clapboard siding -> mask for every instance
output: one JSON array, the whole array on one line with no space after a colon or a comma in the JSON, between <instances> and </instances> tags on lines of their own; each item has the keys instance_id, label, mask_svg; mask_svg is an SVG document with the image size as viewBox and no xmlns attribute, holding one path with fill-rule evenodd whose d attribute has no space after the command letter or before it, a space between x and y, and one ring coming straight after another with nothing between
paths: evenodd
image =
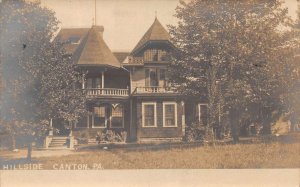
<instances>
[{"instance_id":1,"label":"clapboard siding","mask_svg":"<svg viewBox=\"0 0 300 187\"><path fill-rule=\"evenodd\" d=\"M138 138L174 138L183 136L182 131L182 123L183 107L179 101L172 100L168 99L158 99L152 100L147 99L143 100L144 99L139 99L136 104L137 104L136 122L137 124L137 134ZM142 103L145 102L156 102L156 113L157 119L156 117L157 123L157 127L142 127ZM177 127L163 127L163 102L170 102L170 101L174 102L175 101L177 105Z\"/></svg>"}]
</instances>

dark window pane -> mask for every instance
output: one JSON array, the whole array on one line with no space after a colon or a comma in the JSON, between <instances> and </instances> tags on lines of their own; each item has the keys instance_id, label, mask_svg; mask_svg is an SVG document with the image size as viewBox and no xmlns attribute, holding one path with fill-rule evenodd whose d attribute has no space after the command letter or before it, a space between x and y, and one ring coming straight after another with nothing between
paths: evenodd
<instances>
[{"instance_id":1,"label":"dark window pane","mask_svg":"<svg viewBox=\"0 0 300 187\"><path fill-rule=\"evenodd\" d=\"M112 107L112 111L111 126L111 127L115 128L113 127L123 127L123 106L121 105L117 105L119 106L114 107L116 108Z\"/></svg>"},{"instance_id":2,"label":"dark window pane","mask_svg":"<svg viewBox=\"0 0 300 187\"><path fill-rule=\"evenodd\" d=\"M155 113L154 115L155 109L155 105L154 105L146 104L148 105L144 105L144 126L154 126L155 124Z\"/></svg>"},{"instance_id":3,"label":"dark window pane","mask_svg":"<svg viewBox=\"0 0 300 187\"><path fill-rule=\"evenodd\" d=\"M103 107L94 107L94 127L105 127L105 123L106 119L105 114L105 107L101 106Z\"/></svg>"},{"instance_id":4,"label":"dark window pane","mask_svg":"<svg viewBox=\"0 0 300 187\"><path fill-rule=\"evenodd\" d=\"M176 126L175 121L175 104L168 104L164 105L165 107L165 126Z\"/></svg>"}]
</instances>

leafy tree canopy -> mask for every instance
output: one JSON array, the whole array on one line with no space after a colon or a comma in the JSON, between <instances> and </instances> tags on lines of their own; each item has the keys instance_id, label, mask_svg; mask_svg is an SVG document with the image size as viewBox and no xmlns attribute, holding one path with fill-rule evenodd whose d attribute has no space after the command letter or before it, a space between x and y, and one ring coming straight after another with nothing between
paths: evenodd
<instances>
[{"instance_id":1,"label":"leafy tree canopy","mask_svg":"<svg viewBox=\"0 0 300 187\"><path fill-rule=\"evenodd\" d=\"M176 10L176 16L179 20L177 25L170 26L170 30L174 43L179 49L174 56L175 58L170 68L171 79L180 92L190 95L191 94L198 98L208 98L210 114L210 123L216 123L217 119L215 114L218 104L222 103L222 112L228 111L232 121L232 125L241 123L243 116L247 116L253 121L258 120L262 123L269 124L276 118L283 109L282 97L286 94L281 77L283 69L291 60L293 56L293 51L298 42L297 33L288 29L292 24L292 20L287 16L288 10L282 6L282 2L277 0L267 1L249 0L251 1L241 1L237 0L231 1L214 0L210 1L202 0L193 0L187 3L181 0L181 4Z\"/></svg>"},{"instance_id":2,"label":"leafy tree canopy","mask_svg":"<svg viewBox=\"0 0 300 187\"><path fill-rule=\"evenodd\" d=\"M20 127L28 126L28 129L36 124L38 128L49 122L43 123L51 118L61 118L70 121L76 121L81 114L85 112L85 97L82 92L75 91L75 84L80 82L80 74L74 69L76 68L70 57L66 55L63 49L63 44L59 41L52 41L58 29L58 21L55 17L54 12L41 6L39 2L29 2L21 0L15 1L2 1L0 9L1 15L0 19L1 39L1 58L3 86L1 109L1 119L7 121L18 121L18 123L12 123L21 125L15 128L15 132L21 132ZM12 130L13 126L7 126Z\"/></svg>"}]
</instances>

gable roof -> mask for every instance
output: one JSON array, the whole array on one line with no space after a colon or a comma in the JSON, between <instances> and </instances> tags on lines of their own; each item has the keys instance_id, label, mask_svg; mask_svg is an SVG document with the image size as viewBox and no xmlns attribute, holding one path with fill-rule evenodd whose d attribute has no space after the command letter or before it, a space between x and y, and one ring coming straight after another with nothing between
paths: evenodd
<instances>
[{"instance_id":1,"label":"gable roof","mask_svg":"<svg viewBox=\"0 0 300 187\"><path fill-rule=\"evenodd\" d=\"M113 52L113 53L120 63L122 63L125 59L130 53L128 52Z\"/></svg>"},{"instance_id":2,"label":"gable roof","mask_svg":"<svg viewBox=\"0 0 300 187\"><path fill-rule=\"evenodd\" d=\"M92 28L87 29L68 29L64 37L67 38L78 36L80 33L80 40L78 44L67 44L66 49L70 48L72 52L73 56L72 57L75 63L79 65L85 65L110 66L119 68L121 65L117 58L113 54L103 39L103 34L104 28L101 26L92 26Z\"/></svg>"},{"instance_id":3,"label":"gable roof","mask_svg":"<svg viewBox=\"0 0 300 187\"><path fill-rule=\"evenodd\" d=\"M152 41L170 41L170 36L166 29L164 28L157 18L155 18L154 22L141 39L134 48L131 53L131 54L135 52L145 45L147 42Z\"/></svg>"}]
</instances>

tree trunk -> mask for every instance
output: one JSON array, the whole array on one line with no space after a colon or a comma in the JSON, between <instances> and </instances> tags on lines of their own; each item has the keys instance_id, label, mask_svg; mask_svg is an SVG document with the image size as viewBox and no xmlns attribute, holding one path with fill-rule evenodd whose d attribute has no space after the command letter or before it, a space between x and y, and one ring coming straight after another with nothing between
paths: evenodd
<instances>
[{"instance_id":1,"label":"tree trunk","mask_svg":"<svg viewBox=\"0 0 300 187\"><path fill-rule=\"evenodd\" d=\"M238 125L236 120L232 120L231 123L231 129L233 141L234 145L235 144L239 142L239 138L238 127L237 128Z\"/></svg>"},{"instance_id":2,"label":"tree trunk","mask_svg":"<svg viewBox=\"0 0 300 187\"><path fill-rule=\"evenodd\" d=\"M32 154L32 143L31 141L28 145L27 154L27 161L31 162Z\"/></svg>"},{"instance_id":3,"label":"tree trunk","mask_svg":"<svg viewBox=\"0 0 300 187\"><path fill-rule=\"evenodd\" d=\"M13 135L11 135L11 149L14 150L16 149L16 143L15 136Z\"/></svg>"},{"instance_id":4,"label":"tree trunk","mask_svg":"<svg viewBox=\"0 0 300 187\"><path fill-rule=\"evenodd\" d=\"M231 132L233 140L234 145L235 144L239 142L239 134L238 130L239 120L238 121L239 117L238 112L234 109L233 108L230 112L230 122Z\"/></svg>"}]
</instances>

